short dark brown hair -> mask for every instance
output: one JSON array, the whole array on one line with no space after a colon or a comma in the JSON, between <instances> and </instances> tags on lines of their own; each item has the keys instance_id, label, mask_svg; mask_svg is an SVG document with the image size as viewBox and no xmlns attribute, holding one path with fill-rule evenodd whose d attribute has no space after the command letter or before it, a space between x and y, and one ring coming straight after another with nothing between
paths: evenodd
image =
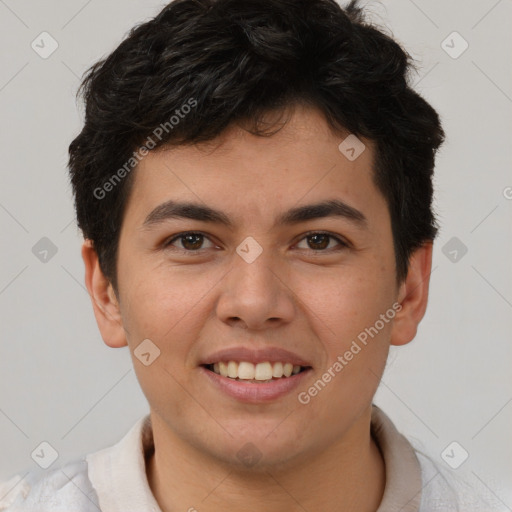
<instances>
[{"instance_id":1,"label":"short dark brown hair","mask_svg":"<svg viewBox=\"0 0 512 512\"><path fill-rule=\"evenodd\" d=\"M395 251L397 281L403 280L407 274L409 258L413 250L436 237L437 227L432 208L432 178L436 151L445 138L437 112L409 85L409 70L415 67L409 54L392 38L365 20L363 10L355 0L343 8L333 0L176 0L168 5L153 19L135 27L114 51L88 70L79 90L85 101L85 123L82 130L69 146L69 166L78 224L85 238L92 240L103 272L117 290L116 263L120 230L135 168L141 153L168 144L190 144L214 139L234 122L242 122L253 134L268 135L269 127L260 122L267 112L305 102L319 109L332 129L345 131L368 138L376 143L374 178L389 207Z\"/></svg>"}]
</instances>

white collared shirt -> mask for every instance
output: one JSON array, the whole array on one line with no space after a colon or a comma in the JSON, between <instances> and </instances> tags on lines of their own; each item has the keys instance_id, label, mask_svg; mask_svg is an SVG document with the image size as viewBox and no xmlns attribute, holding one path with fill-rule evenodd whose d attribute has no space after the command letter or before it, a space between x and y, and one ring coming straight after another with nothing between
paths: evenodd
<instances>
[{"instance_id":1,"label":"white collared shirt","mask_svg":"<svg viewBox=\"0 0 512 512\"><path fill-rule=\"evenodd\" d=\"M0 482L0 512L162 512L148 484L145 461L148 452L154 449L150 415L148 414L137 421L123 438L116 444L54 469L31 471L23 478L19 474L4 482ZM505 510L504 506L490 495L483 497L484 488L476 493L471 487L456 477L454 471L435 463L400 434L392 422L378 406L372 405L371 431L384 459L386 471L386 483L383 498L377 512L491 512Z\"/></svg>"}]
</instances>

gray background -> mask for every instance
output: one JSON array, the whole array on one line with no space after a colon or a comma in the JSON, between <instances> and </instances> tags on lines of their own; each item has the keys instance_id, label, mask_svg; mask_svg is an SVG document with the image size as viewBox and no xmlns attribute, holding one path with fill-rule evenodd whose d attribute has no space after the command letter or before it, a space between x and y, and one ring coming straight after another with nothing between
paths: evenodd
<instances>
[{"instance_id":1,"label":"gray background","mask_svg":"<svg viewBox=\"0 0 512 512\"><path fill-rule=\"evenodd\" d=\"M148 407L134 374L128 348L110 349L101 341L84 284L84 269L80 254L81 237L76 227L66 169L68 144L80 129L82 114L74 99L81 74L95 61L112 50L133 25L157 14L164 2L128 0L52 0L44 1L0 0L0 114L2 119L0 193L1 264L0 269L0 480L36 467L29 454L43 441L49 442L60 454L55 466L118 441ZM409 345L394 349L375 400L409 438L421 440L427 452L442 465L441 452L455 440L469 453L469 458L457 469L476 485L488 487L503 501L503 510L512 510L512 445L509 434L512 423L511 335L512 289L511 253L512 173L512 58L512 0L449 1L395 0L383 3L372 2L371 19L387 28L420 63L420 72L413 78L418 90L440 112L448 140L439 154L436 175L436 206L442 228L435 249L429 307L416 339ZM30 46L43 30L49 32L60 46L45 60ZM470 46L457 59L450 56L440 44L455 30ZM58 248L42 262L31 249L45 236ZM461 38L447 38L452 54L462 48Z\"/></svg>"}]
</instances>

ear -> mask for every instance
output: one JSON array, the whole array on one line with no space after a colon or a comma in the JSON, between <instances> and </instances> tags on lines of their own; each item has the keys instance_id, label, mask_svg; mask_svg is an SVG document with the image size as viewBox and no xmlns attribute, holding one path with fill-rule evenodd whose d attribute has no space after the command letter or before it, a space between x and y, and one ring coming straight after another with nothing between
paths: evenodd
<instances>
[{"instance_id":1,"label":"ear","mask_svg":"<svg viewBox=\"0 0 512 512\"><path fill-rule=\"evenodd\" d=\"M397 313L394 320L391 336L391 345L404 345L411 341L416 336L418 324L422 319L426 310L427 304L432 261L432 242L426 242L424 245L414 251L410 258L407 276L400 286L397 301L403 306Z\"/></svg>"},{"instance_id":2,"label":"ear","mask_svg":"<svg viewBox=\"0 0 512 512\"><path fill-rule=\"evenodd\" d=\"M82 246L82 256L85 266L85 283L91 299L96 320L103 339L106 345L113 348L119 348L127 345L127 342L120 312L119 305L112 286L110 282L104 275L100 267L97 253L91 240L85 240Z\"/></svg>"}]
</instances>

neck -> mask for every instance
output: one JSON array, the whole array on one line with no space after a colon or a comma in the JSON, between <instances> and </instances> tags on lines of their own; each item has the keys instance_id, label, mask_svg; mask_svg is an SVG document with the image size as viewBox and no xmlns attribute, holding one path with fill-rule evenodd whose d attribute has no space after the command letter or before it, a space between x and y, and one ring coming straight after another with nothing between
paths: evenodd
<instances>
[{"instance_id":1,"label":"neck","mask_svg":"<svg viewBox=\"0 0 512 512\"><path fill-rule=\"evenodd\" d=\"M160 438L154 428L155 452L147 459L146 468L149 485L163 512L176 510L216 512L232 509L242 512L280 512L284 509L291 512L317 511L321 512L335 509L340 512L352 510L375 512L381 502L385 485L385 467L380 451L370 434L371 408L357 421L362 424L352 429L341 439L323 452L282 469L268 468L258 472L249 471L241 472L217 461L208 460L204 455L191 449L174 436L165 435ZM359 428L366 424L367 428Z\"/></svg>"}]
</instances>

